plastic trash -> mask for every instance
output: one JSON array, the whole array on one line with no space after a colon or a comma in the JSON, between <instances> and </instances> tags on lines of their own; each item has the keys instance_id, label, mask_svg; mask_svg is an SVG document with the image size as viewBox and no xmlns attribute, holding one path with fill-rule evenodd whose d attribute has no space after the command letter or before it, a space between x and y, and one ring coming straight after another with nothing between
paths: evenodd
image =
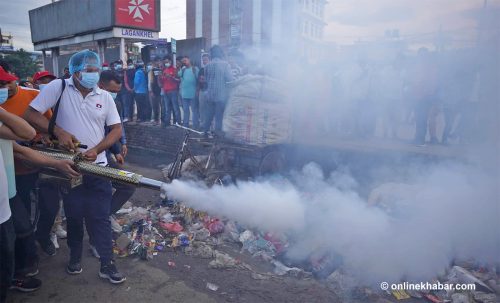
<instances>
[{"instance_id":1,"label":"plastic trash","mask_svg":"<svg viewBox=\"0 0 500 303\"><path fill-rule=\"evenodd\" d=\"M499 301L497 297L494 293L487 293L479 291L474 291L473 294L474 300L478 302L487 303L498 303Z\"/></svg>"},{"instance_id":2,"label":"plastic trash","mask_svg":"<svg viewBox=\"0 0 500 303\"><path fill-rule=\"evenodd\" d=\"M239 263L239 262L227 254L218 251L214 251L215 259L210 262L208 266L210 267L208 268L215 268L222 269L236 267Z\"/></svg>"},{"instance_id":3,"label":"plastic trash","mask_svg":"<svg viewBox=\"0 0 500 303\"><path fill-rule=\"evenodd\" d=\"M211 290L213 291L217 291L219 288L219 286L215 284L207 282L206 287L206 288Z\"/></svg>"},{"instance_id":4,"label":"plastic trash","mask_svg":"<svg viewBox=\"0 0 500 303\"><path fill-rule=\"evenodd\" d=\"M166 222L160 222L159 225L165 230L169 232L176 233L178 233L182 231L183 229L182 225L178 222L177 221L173 222L164 223Z\"/></svg>"},{"instance_id":5,"label":"plastic trash","mask_svg":"<svg viewBox=\"0 0 500 303\"><path fill-rule=\"evenodd\" d=\"M464 293L453 293L451 297L452 303L473 303L473 301L469 296L468 294Z\"/></svg>"},{"instance_id":6,"label":"plastic trash","mask_svg":"<svg viewBox=\"0 0 500 303\"><path fill-rule=\"evenodd\" d=\"M490 287L480 280L478 279L471 273L465 269L461 267L457 266L453 266L453 267L447 277L448 283L456 283L469 284L473 283L476 284L476 290L479 291L494 292Z\"/></svg>"},{"instance_id":7,"label":"plastic trash","mask_svg":"<svg viewBox=\"0 0 500 303\"><path fill-rule=\"evenodd\" d=\"M206 227L209 231L211 235L213 235L221 233L224 231L224 223L222 222L218 219L211 219L206 225Z\"/></svg>"},{"instance_id":8,"label":"plastic trash","mask_svg":"<svg viewBox=\"0 0 500 303\"><path fill-rule=\"evenodd\" d=\"M211 233L208 229L204 228L202 228L193 232L193 239L199 241L205 241L209 236L210 238Z\"/></svg>"},{"instance_id":9,"label":"plastic trash","mask_svg":"<svg viewBox=\"0 0 500 303\"><path fill-rule=\"evenodd\" d=\"M126 214L130 213L133 209L131 208L122 208L115 213L117 214Z\"/></svg>"},{"instance_id":10,"label":"plastic trash","mask_svg":"<svg viewBox=\"0 0 500 303\"><path fill-rule=\"evenodd\" d=\"M288 267L279 261L274 260L272 263L275 266L274 273L280 276L286 275L288 274L298 277L301 273L305 273L304 272L302 269L295 267Z\"/></svg>"}]
</instances>

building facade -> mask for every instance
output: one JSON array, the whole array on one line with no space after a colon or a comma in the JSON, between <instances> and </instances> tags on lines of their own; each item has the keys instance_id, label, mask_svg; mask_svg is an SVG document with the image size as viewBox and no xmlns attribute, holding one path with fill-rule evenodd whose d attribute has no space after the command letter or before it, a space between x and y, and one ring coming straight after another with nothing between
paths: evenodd
<instances>
[{"instance_id":1,"label":"building facade","mask_svg":"<svg viewBox=\"0 0 500 303\"><path fill-rule=\"evenodd\" d=\"M207 40L207 47L217 44L227 49L237 48L242 49L259 49L280 47L284 49L292 49L301 56L310 57L318 56L322 47L323 31L325 26L324 17L324 8L327 2L323 0L186 0L186 12L187 16L186 29L187 39L203 37Z\"/></svg>"}]
</instances>

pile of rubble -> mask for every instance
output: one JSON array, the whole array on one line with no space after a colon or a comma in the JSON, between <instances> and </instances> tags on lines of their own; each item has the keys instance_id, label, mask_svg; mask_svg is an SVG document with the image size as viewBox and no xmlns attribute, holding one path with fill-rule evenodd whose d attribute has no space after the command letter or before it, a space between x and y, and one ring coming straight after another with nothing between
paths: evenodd
<instances>
[{"instance_id":1,"label":"pile of rubble","mask_svg":"<svg viewBox=\"0 0 500 303\"><path fill-rule=\"evenodd\" d=\"M287 259L285 253L292 240L284 234L273 234L246 228L231 220L217 218L172 201L165 201L153 207L135 207L128 202L117 214L117 220L121 226L121 232L115 234L114 253L122 257L135 256L145 260L151 259L162 251L169 250L195 257L210 259L209 268L222 269L235 269L248 270L254 279L263 280L285 276L307 279L314 277L324 281L331 290L346 301L361 301L380 302L392 298L403 300L411 298L419 298L424 302L446 302L459 303L480 302L487 303L500 302L500 281L495 268L486 268L470 262L464 262L451 267L447 274L430 283L456 283L465 284L472 283L477 286L475 290L460 291L446 290L430 291L388 290L386 294L376 287L365 287L344 269L339 258L333 255L317 253L306 262L296 264ZM248 253L254 258L267 262L274 267L273 272L257 272L253 267L222 251L221 247L228 242L239 245L241 253ZM214 285L208 289L218 288Z\"/></svg>"}]
</instances>

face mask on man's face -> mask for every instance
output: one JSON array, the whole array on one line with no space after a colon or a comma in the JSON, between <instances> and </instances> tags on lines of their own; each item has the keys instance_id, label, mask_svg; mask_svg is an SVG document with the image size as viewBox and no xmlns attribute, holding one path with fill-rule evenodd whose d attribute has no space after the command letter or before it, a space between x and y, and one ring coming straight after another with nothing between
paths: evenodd
<instances>
[{"instance_id":1,"label":"face mask on man's face","mask_svg":"<svg viewBox=\"0 0 500 303\"><path fill-rule=\"evenodd\" d=\"M119 64L114 67L118 70L121 70L122 69L122 65Z\"/></svg>"},{"instance_id":2,"label":"face mask on man's face","mask_svg":"<svg viewBox=\"0 0 500 303\"><path fill-rule=\"evenodd\" d=\"M99 80L99 73L97 72L81 72L80 78L79 80L81 85L88 89L93 89L97 84Z\"/></svg>"},{"instance_id":3,"label":"face mask on man's face","mask_svg":"<svg viewBox=\"0 0 500 303\"><path fill-rule=\"evenodd\" d=\"M130 69L134 69L134 66L132 65L128 65L127 67L130 71Z\"/></svg>"},{"instance_id":4,"label":"face mask on man's face","mask_svg":"<svg viewBox=\"0 0 500 303\"><path fill-rule=\"evenodd\" d=\"M109 70L109 67L102 67L103 72L104 71Z\"/></svg>"},{"instance_id":5,"label":"face mask on man's face","mask_svg":"<svg viewBox=\"0 0 500 303\"><path fill-rule=\"evenodd\" d=\"M171 63L165 63L165 67L169 68L171 65Z\"/></svg>"},{"instance_id":6,"label":"face mask on man's face","mask_svg":"<svg viewBox=\"0 0 500 303\"><path fill-rule=\"evenodd\" d=\"M113 99L114 101L116 99L117 95L117 93L111 92L109 92Z\"/></svg>"},{"instance_id":7,"label":"face mask on man's face","mask_svg":"<svg viewBox=\"0 0 500 303\"><path fill-rule=\"evenodd\" d=\"M8 98L8 88L0 88L0 105L4 103Z\"/></svg>"}]
</instances>

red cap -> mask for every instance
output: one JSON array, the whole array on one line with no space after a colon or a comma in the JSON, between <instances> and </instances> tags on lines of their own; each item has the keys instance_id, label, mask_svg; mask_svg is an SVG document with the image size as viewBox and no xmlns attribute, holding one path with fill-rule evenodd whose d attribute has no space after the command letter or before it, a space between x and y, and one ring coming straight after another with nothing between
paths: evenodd
<instances>
[{"instance_id":1,"label":"red cap","mask_svg":"<svg viewBox=\"0 0 500 303\"><path fill-rule=\"evenodd\" d=\"M107 62L103 62L102 67L109 67L109 64Z\"/></svg>"},{"instance_id":2,"label":"red cap","mask_svg":"<svg viewBox=\"0 0 500 303\"><path fill-rule=\"evenodd\" d=\"M9 82L14 81L19 79L15 76L7 72L0 66L0 81L7 81Z\"/></svg>"},{"instance_id":3,"label":"red cap","mask_svg":"<svg viewBox=\"0 0 500 303\"><path fill-rule=\"evenodd\" d=\"M50 77L54 79L58 78L47 71L39 71L34 74L32 78L32 81L35 82L40 79L44 77Z\"/></svg>"}]
</instances>

